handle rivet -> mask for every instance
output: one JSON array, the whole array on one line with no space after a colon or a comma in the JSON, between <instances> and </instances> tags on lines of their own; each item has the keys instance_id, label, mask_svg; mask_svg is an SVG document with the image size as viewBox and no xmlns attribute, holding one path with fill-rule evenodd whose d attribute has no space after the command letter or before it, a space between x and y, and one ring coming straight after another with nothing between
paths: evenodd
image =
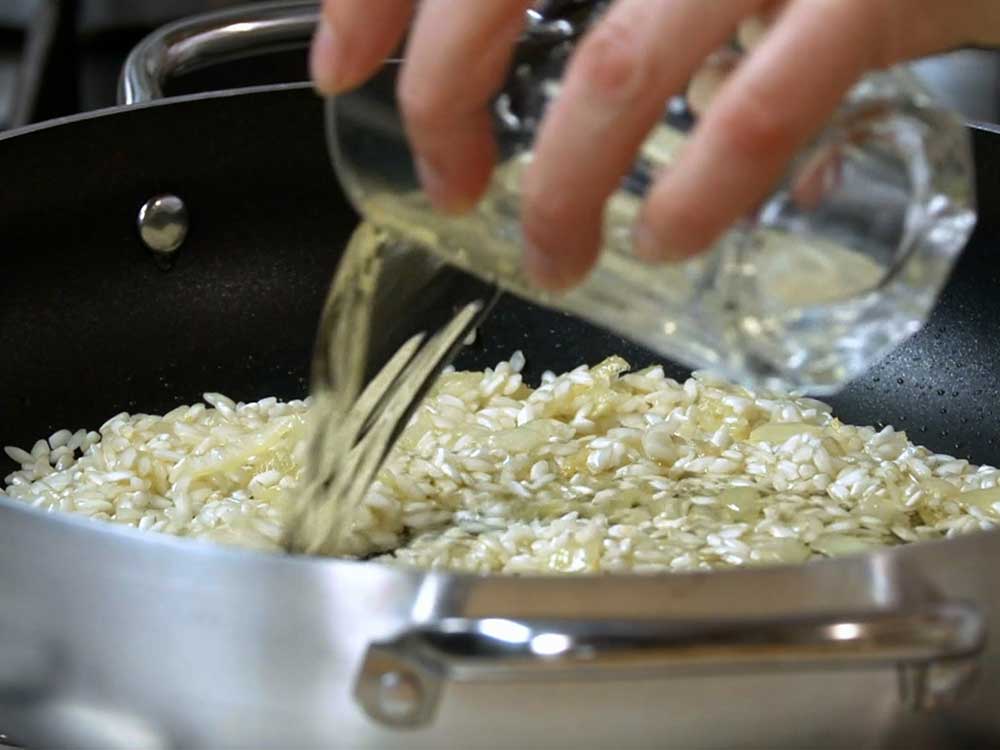
<instances>
[{"instance_id":1,"label":"handle rivet","mask_svg":"<svg viewBox=\"0 0 1000 750\"><path fill-rule=\"evenodd\" d=\"M412 673L400 670L382 673L378 681L377 704L380 712L384 718L392 722L401 722L412 718L419 712L423 698L423 690L419 679Z\"/></svg>"},{"instance_id":2,"label":"handle rivet","mask_svg":"<svg viewBox=\"0 0 1000 750\"><path fill-rule=\"evenodd\" d=\"M186 205L177 195L164 194L153 197L143 204L139 211L137 224L140 236L145 245L155 254L163 258L167 258L174 254L182 245L187 235L189 227L189 218Z\"/></svg>"}]
</instances>

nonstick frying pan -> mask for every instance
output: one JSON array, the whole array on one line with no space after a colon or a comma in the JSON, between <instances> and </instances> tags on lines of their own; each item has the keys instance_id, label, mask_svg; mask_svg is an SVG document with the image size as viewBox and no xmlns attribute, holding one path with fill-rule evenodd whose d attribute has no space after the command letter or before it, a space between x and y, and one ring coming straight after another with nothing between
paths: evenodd
<instances>
[{"instance_id":1,"label":"nonstick frying pan","mask_svg":"<svg viewBox=\"0 0 1000 750\"><path fill-rule=\"evenodd\" d=\"M616 576L586 579L477 577L407 571L374 564L250 554L46 515L0 497L0 728L30 747L561 747L899 746L980 747L999 742L1000 654L995 645L1000 612L993 571L1000 565L1000 537L991 533L790 568L667 576ZM0 325L1 444L26 444L61 427L96 426L117 410L168 410L214 389L239 399L303 396L318 312L340 252L357 221L333 178L323 139L321 104L306 85L296 84L182 97L47 123L0 136ZM927 327L832 402L844 421L894 425L933 449L982 462L1000 462L1000 429L993 413L1000 387L1000 269L993 254L1000 241L1000 133L974 129L981 222ZM658 360L647 351L576 320L506 296L457 365L481 369L524 349L530 377L620 353L638 367ZM264 22L272 31L291 14L300 26L315 17L309 5L228 12L154 37L167 53L191 55L208 30L224 28L232 52ZM180 197L188 211L188 237L167 263L143 244L135 227L139 207L164 193ZM503 632L561 633L569 646L559 658L540 659Z\"/></svg>"}]
</instances>

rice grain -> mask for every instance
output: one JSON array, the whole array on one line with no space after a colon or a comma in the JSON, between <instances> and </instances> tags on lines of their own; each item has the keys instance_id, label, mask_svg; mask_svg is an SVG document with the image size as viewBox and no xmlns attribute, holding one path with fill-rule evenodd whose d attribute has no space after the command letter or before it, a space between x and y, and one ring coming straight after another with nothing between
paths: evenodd
<instances>
[{"instance_id":1,"label":"rice grain","mask_svg":"<svg viewBox=\"0 0 1000 750\"><path fill-rule=\"evenodd\" d=\"M535 390L523 383L524 356L520 353L482 373L446 372L416 413L369 492L361 522L353 530L358 552L394 564L481 572L554 573L699 570L732 566L791 563L991 529L1000 524L1000 470L929 452L889 426L880 430L842 424L818 401L772 393L754 393L698 373L682 384L667 378L660 366L633 373L619 357L559 375L547 371ZM6 494L33 506L180 536L261 549L278 549L299 475L309 400L238 403L221 393L206 393L204 403L179 407L163 416L117 413L96 432L59 430L25 450L11 446L3 450L19 467L5 478Z\"/></svg>"}]
</instances>

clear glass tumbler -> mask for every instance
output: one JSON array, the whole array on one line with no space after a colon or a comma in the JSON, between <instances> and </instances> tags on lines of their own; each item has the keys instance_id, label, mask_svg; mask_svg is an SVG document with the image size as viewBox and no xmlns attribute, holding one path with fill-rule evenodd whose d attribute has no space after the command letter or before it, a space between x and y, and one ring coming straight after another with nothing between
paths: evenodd
<instances>
[{"instance_id":1,"label":"clear glass tumbler","mask_svg":"<svg viewBox=\"0 0 1000 750\"><path fill-rule=\"evenodd\" d=\"M656 173L670 164L693 126L715 71L706 68L685 95L672 99L606 209L604 245L598 265L583 284L564 295L547 294L530 285L521 268L520 178L545 109L559 93L559 84L578 34L562 39L529 30L521 40L510 74L491 107L501 156L488 193L471 212L455 218L436 214L420 190L395 94L400 61L390 61L364 86L327 102L328 137L337 173L355 207L368 219L403 240L433 251L449 262L532 301L570 312L621 334L691 368L708 369L745 385L802 390L819 395L836 392L923 325L975 223L971 134L953 114L940 108L905 69L872 72L852 89L829 124L796 159L767 201L702 256L681 264L650 265L634 257L630 234L644 195ZM740 52L735 44L707 63L726 67Z\"/></svg>"}]
</instances>

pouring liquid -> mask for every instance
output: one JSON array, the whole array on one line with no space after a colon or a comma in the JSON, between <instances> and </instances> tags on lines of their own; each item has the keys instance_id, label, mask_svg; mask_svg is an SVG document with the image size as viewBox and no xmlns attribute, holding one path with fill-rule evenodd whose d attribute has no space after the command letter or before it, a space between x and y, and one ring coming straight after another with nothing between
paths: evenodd
<instances>
[{"instance_id":1,"label":"pouring liquid","mask_svg":"<svg viewBox=\"0 0 1000 750\"><path fill-rule=\"evenodd\" d=\"M352 526L355 510L342 501L351 463L350 446L358 426L349 421L351 410L361 394L368 353L372 319L387 238L370 224L362 223L349 240L331 285L321 316L313 356L307 448L302 485L292 509L291 521L283 544L287 550L315 553L327 548L331 554L363 554L365 550L352 548L343 541L343 528Z\"/></svg>"},{"instance_id":2,"label":"pouring liquid","mask_svg":"<svg viewBox=\"0 0 1000 750\"><path fill-rule=\"evenodd\" d=\"M483 199L470 213L456 217L437 214L420 191L372 193L364 196L360 207L366 219L348 245L321 319L312 376L313 420L306 483L289 548L360 557L373 552L365 536L351 532L355 525L364 525L363 492L350 487L357 455L351 451L359 426L350 414L372 374L371 355L372 342L383 339L388 319L410 316L399 301L408 297L399 285L414 276L412 268L393 267L408 258L432 276L447 265L465 271L464 286L474 287L477 279L607 326L683 362L699 364L746 383L748 371L764 386L786 385L771 362L808 363L814 374L822 369L830 380L841 381L846 355L869 354L871 345L888 346L868 329L859 344L852 327L874 308L884 325L913 326L908 306L886 306L886 294L880 287L887 269L876 253L862 251L828 233L813 234L795 222L727 235L712 251L681 264L648 265L633 257L630 233L642 204L642 194L624 189L613 195L605 209L605 246L600 262L583 285L559 297L533 288L521 269L522 242L519 227L521 178L531 154L522 154L499 166ZM664 126L645 143L644 158L673 159L684 138Z\"/></svg>"},{"instance_id":3,"label":"pouring liquid","mask_svg":"<svg viewBox=\"0 0 1000 750\"><path fill-rule=\"evenodd\" d=\"M559 44L540 56L529 48L493 105L501 158L486 196L471 212L459 217L438 216L420 191L395 95L398 64L389 64L364 87L327 102L328 138L338 177L366 221L349 246L321 322L314 381L315 430L305 498L317 500L301 517L322 511L313 533L301 522L296 528L315 537L298 548L318 549L317 538L333 539L334 553L349 552L359 493L341 498L352 473L352 404L360 397L367 367L383 358L370 356L387 320L418 320L401 302L424 299L420 279L429 280L445 266L466 271L463 277L436 288L437 299L486 298L494 285L607 327L689 367L707 369L745 385L833 394L921 327L975 223L970 139L957 117L936 107L917 83L899 70L867 75L851 92L825 130L803 151L761 208L700 257L676 265L646 265L632 254L631 233L649 183L675 160L686 138L668 115L651 131L634 166L605 208L604 243L598 264L583 284L564 295L550 295L532 287L521 270L520 185L540 117L557 90L567 50ZM419 258L422 266L407 294L398 294L401 283L413 281L412 269L387 270L388 259ZM438 327L456 323L439 317Z\"/></svg>"},{"instance_id":4,"label":"pouring liquid","mask_svg":"<svg viewBox=\"0 0 1000 750\"><path fill-rule=\"evenodd\" d=\"M308 445L303 484L285 545L290 550L341 556L362 556L385 549L385 542L369 532L375 525L372 510L361 507L369 486L420 403L469 335L488 313L500 293L496 287L448 266L436 255L397 239L392 233L364 222L356 231L346 249L323 311L314 354Z\"/></svg>"}]
</instances>

